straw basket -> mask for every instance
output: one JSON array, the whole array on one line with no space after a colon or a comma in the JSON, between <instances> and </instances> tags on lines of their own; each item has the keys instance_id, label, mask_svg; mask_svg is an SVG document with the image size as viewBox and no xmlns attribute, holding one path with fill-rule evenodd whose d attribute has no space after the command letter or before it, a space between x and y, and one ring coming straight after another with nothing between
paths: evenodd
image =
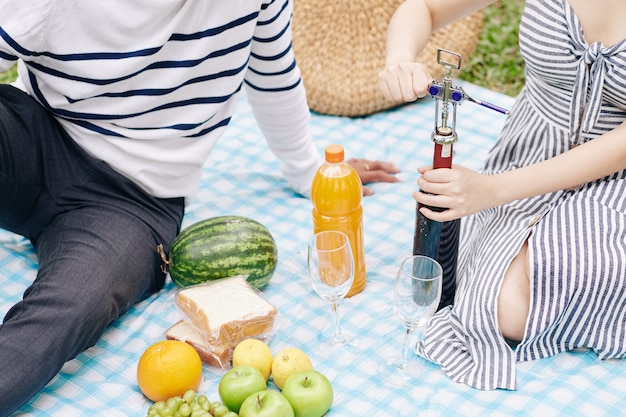
<instances>
[{"instance_id":1,"label":"straw basket","mask_svg":"<svg viewBox=\"0 0 626 417\"><path fill-rule=\"evenodd\" d=\"M387 101L377 87L377 75L383 69L385 61L385 46L387 26L392 14L403 0L376 0L372 1L336 0L294 0L293 27L293 47L297 62L301 70L310 109L319 113L351 117L369 114L396 106L401 103ZM437 48L444 48L461 54L464 63L475 48L482 26L483 12L479 11L467 17L435 32L423 52L418 56L417 61L425 64L434 78L441 78L443 67L436 62Z\"/></svg>"}]
</instances>

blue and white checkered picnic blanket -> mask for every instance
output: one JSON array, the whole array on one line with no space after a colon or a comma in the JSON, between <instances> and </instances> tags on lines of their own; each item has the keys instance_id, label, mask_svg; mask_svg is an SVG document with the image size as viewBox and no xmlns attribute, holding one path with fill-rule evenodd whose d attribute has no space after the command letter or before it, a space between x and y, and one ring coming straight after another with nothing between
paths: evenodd
<instances>
[{"instance_id":1,"label":"blue and white checkered picnic blanket","mask_svg":"<svg viewBox=\"0 0 626 417\"><path fill-rule=\"evenodd\" d=\"M313 134L320 151L330 143L342 143L348 156L392 161L402 169L400 183L372 185L376 194L363 200L366 262L369 282L364 292L344 301L340 309L344 331L360 338L363 351L350 365L341 367L313 356L314 366L327 375L334 385L335 399L328 416L503 416L520 415L545 416L626 416L626 360L600 362L592 352L572 352L533 362L518 364L518 390L485 392L452 382L438 367L412 355L410 359L423 362L427 370L411 387L397 388L382 385L376 373L378 363L401 350L403 330L391 307L391 286L400 260L411 253L416 203L411 197L417 175L416 168L431 163L433 146L430 137L434 125L434 100L424 100L363 118L352 118L312 115ZM185 219L185 226L202 219L218 215L235 214L254 218L269 228L278 243L279 263L276 273L262 294L280 311L280 327L269 345L275 353L290 345L313 353L320 334L332 331L330 307L307 287L304 244L312 233L311 202L291 192L279 171L279 163L266 146L243 96L231 124L206 164L201 188ZM17 413L21 416L145 416L151 402L142 395L136 383L136 363L147 346L165 338L165 330L180 318L173 304L174 285L169 280L164 290L137 305L125 316L109 328L98 344L67 363L59 374L30 402ZM478 169L504 122L504 116L468 102L458 107L457 132L460 140L455 146L455 163ZM4 314L34 279L38 262L29 243L20 237L0 231L0 314ZM461 83L471 96L509 108L514 99L467 83ZM223 371L205 365L203 381L199 391L218 401L217 384Z\"/></svg>"}]
</instances>

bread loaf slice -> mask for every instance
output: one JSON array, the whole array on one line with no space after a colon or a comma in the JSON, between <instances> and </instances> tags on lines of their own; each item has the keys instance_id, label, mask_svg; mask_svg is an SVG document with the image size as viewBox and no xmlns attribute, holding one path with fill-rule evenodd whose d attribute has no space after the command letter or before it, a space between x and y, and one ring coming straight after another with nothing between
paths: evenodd
<instances>
[{"instance_id":1,"label":"bread loaf slice","mask_svg":"<svg viewBox=\"0 0 626 417\"><path fill-rule=\"evenodd\" d=\"M179 291L176 298L176 304L183 314L185 319L209 345L222 346L234 346L240 341L247 337L257 336L271 331L277 314L276 308L268 302L250 285L243 276L236 276L215 281L209 284L190 287Z\"/></svg>"},{"instance_id":2,"label":"bread loaf slice","mask_svg":"<svg viewBox=\"0 0 626 417\"><path fill-rule=\"evenodd\" d=\"M185 342L192 346L198 353L202 361L215 367L222 368L228 368L230 365L232 350L229 346L209 345L190 324L183 320L180 320L169 328L166 332L166 338L172 340L177 340Z\"/></svg>"}]
</instances>

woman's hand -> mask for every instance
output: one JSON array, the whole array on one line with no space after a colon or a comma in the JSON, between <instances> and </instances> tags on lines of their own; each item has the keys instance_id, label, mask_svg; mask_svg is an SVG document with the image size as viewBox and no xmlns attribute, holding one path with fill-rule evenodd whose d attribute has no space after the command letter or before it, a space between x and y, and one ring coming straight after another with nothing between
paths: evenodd
<instances>
[{"instance_id":1,"label":"woman's hand","mask_svg":"<svg viewBox=\"0 0 626 417\"><path fill-rule=\"evenodd\" d=\"M412 62L407 62L388 66L378 74L378 85L380 90L388 100L399 102L406 102L413 101L427 94L432 78L423 64Z\"/></svg>"},{"instance_id":2,"label":"woman's hand","mask_svg":"<svg viewBox=\"0 0 626 417\"><path fill-rule=\"evenodd\" d=\"M497 199L495 185L492 177L480 173L458 165L453 165L451 169L446 168L432 169L432 166L420 168L417 170L421 175L416 182L420 189L412 194L414 199L422 205L420 212L427 217L433 220L443 222L460 218L500 204ZM441 212L434 211L423 205L448 209Z\"/></svg>"},{"instance_id":3,"label":"woman's hand","mask_svg":"<svg viewBox=\"0 0 626 417\"><path fill-rule=\"evenodd\" d=\"M363 184L375 182L386 182L391 183L400 181L400 179L394 175L401 171L396 166L389 162L379 161L372 161L358 158L354 158L347 161L357 172ZM363 196L369 196L374 194L374 191L369 187L363 186Z\"/></svg>"}]
</instances>

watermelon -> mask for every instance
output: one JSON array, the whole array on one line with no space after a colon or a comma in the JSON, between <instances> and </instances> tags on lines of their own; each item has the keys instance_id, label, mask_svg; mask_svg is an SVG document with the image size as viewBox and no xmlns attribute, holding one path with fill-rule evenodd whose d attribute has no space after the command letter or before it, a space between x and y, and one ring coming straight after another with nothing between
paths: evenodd
<instances>
[{"instance_id":1,"label":"watermelon","mask_svg":"<svg viewBox=\"0 0 626 417\"><path fill-rule=\"evenodd\" d=\"M260 290L269 282L277 266L277 248L274 238L266 227L255 220L241 216L229 215L205 219L191 225L182 230L173 242L168 263L170 276L177 287L186 287L236 275L245 275L251 286Z\"/></svg>"}]
</instances>

